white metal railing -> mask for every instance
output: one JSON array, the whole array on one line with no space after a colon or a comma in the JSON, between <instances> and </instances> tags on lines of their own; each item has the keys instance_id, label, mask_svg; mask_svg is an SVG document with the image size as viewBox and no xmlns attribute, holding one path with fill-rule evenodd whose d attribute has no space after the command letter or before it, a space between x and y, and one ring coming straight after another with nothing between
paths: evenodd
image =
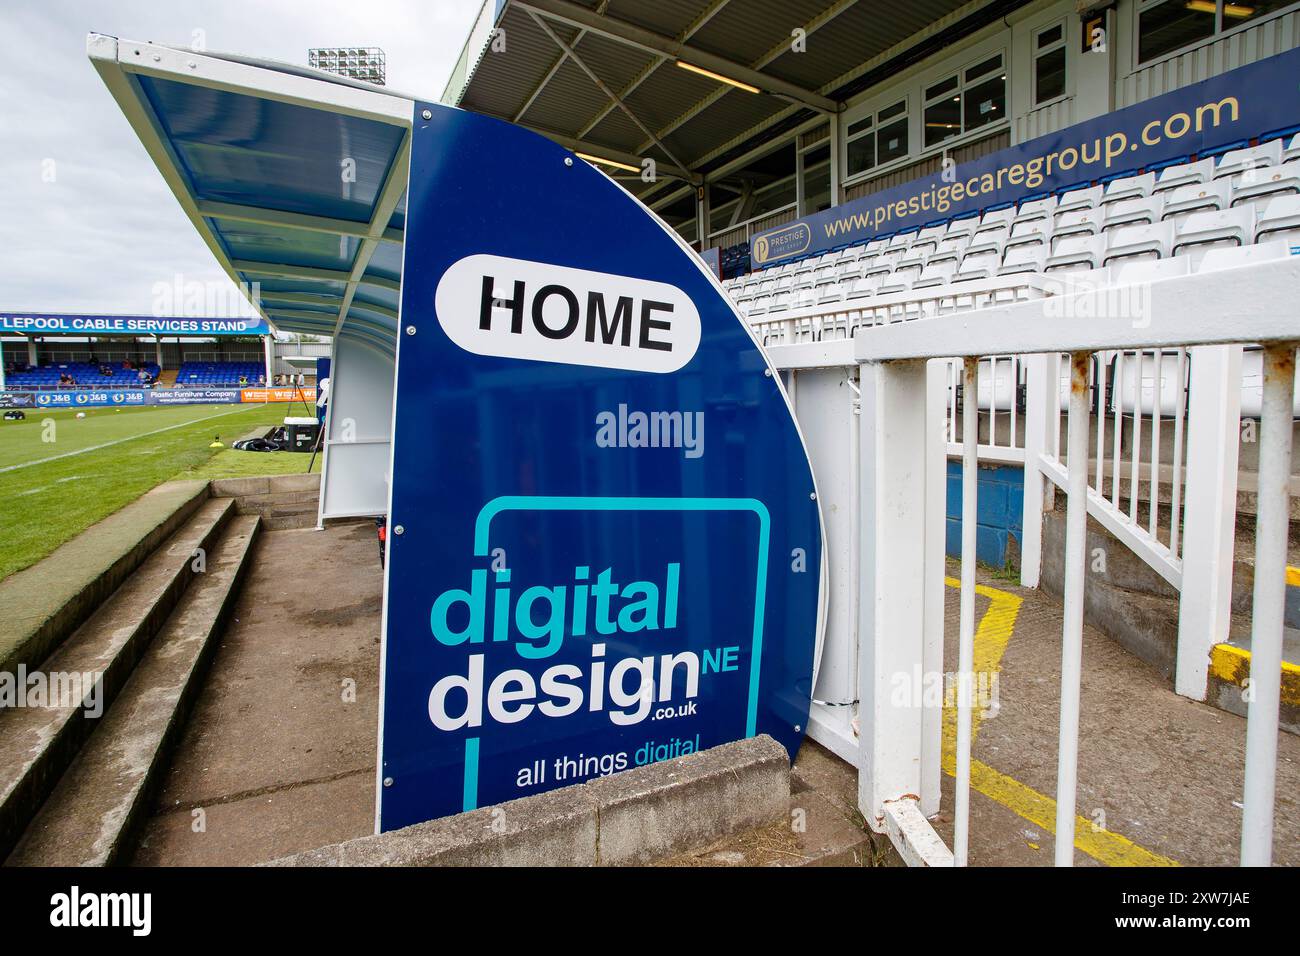
<instances>
[{"instance_id":1,"label":"white metal railing","mask_svg":"<svg viewBox=\"0 0 1300 956\"><path fill-rule=\"evenodd\" d=\"M831 566L836 586L860 593L849 651L858 675L858 714L851 743L823 735L831 719L815 705L809 733L859 762L859 806L874 829L889 833L910 863L962 864L968 847L977 464L982 459L1017 453L1026 462L1022 584L1038 584L1043 510L1055 488L1067 494L1063 638L1057 798L1056 862L1073 862L1086 528L1090 514L1181 590L1176 686L1180 693L1204 699L1209 647L1225 638L1230 602L1243 343L1264 346L1252 656L1253 700L1249 703L1241 858L1244 865L1269 862L1279 707L1295 349L1300 337L1300 256L1151 281L1144 289L1142 316L1108 312L1106 289L1064 289L1037 275L1009 295L979 297L976 308L943 309L933 305L967 293L950 286L861 305L847 304L750 319L777 367L820 387L799 386L796 408L819 471L847 469L859 505L848 548L831 523L831 555L858 554L849 571ZM942 670L945 487L947 459L954 447L963 457L961 578L954 843L950 854L924 820L938 809L940 720L929 709L891 705L890 682L897 675ZM857 448L818 439L810 418L842 413L825 405L835 380L851 382L855 372L862 401ZM1007 379L1023 390L1023 404L1005 401ZM879 309L927 321L877 320ZM845 641L828 632L826 648Z\"/></svg>"}]
</instances>

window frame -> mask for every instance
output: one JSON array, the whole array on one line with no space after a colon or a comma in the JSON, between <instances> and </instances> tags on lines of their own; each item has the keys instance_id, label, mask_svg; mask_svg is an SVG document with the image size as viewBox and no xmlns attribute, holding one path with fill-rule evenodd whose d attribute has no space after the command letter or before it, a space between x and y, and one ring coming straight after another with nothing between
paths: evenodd
<instances>
[{"instance_id":1,"label":"window frame","mask_svg":"<svg viewBox=\"0 0 1300 956\"><path fill-rule=\"evenodd\" d=\"M922 155L931 150L943 150L945 145L976 133L1007 119L1008 110L1007 105L1010 99L1008 60L1006 48L1000 47L971 58L958 67L940 72L935 79L922 84L920 114ZM987 82L1001 70L1003 107L1001 116L975 127L966 128L967 106L966 96L969 90ZM927 108L942 102L954 94L959 101L960 127L958 132L932 144L926 144L925 137ZM998 68L989 70L972 79L966 74L971 70L995 59L999 60ZM926 96L928 89L946 84L954 80L957 86L931 98Z\"/></svg>"},{"instance_id":2,"label":"window frame","mask_svg":"<svg viewBox=\"0 0 1300 956\"><path fill-rule=\"evenodd\" d=\"M1232 0L1216 0L1215 29L1209 36L1146 60L1140 60L1141 35L1140 30L1142 13L1157 6L1167 0L1138 0L1132 4L1130 26L1132 71L1136 72L1147 69L1171 59L1182 56L1231 36L1259 26L1273 19L1300 12L1300 2L1293 3L1255 18L1224 28L1226 23L1223 13L1224 4Z\"/></svg>"},{"instance_id":3,"label":"window frame","mask_svg":"<svg viewBox=\"0 0 1300 956\"><path fill-rule=\"evenodd\" d=\"M1043 108L1068 99L1071 95L1070 81L1071 77L1069 26L1066 19L1062 18L1033 29L1030 36L1029 64L1029 77L1031 109ZM1046 55L1057 51L1063 49L1065 58L1061 93L1049 98L1039 100L1038 95L1039 61ZM1061 32L1060 38L1044 46L1039 46L1039 38L1044 34L1058 27Z\"/></svg>"},{"instance_id":4,"label":"window frame","mask_svg":"<svg viewBox=\"0 0 1300 956\"><path fill-rule=\"evenodd\" d=\"M896 94L884 101L885 105L864 112L850 121L845 119L845 130L843 164L846 182L870 175L883 167L907 160L912 154L912 131L911 90L900 95ZM880 147L879 136L881 129L890 127L900 121L905 124L908 142L906 154L881 162L880 157ZM850 144L869 135L873 137L873 163L860 171L851 172L848 161ZM848 135L848 128L869 119L870 126L852 135ZM895 109L902 106L901 112L892 113L882 121L881 115Z\"/></svg>"}]
</instances>

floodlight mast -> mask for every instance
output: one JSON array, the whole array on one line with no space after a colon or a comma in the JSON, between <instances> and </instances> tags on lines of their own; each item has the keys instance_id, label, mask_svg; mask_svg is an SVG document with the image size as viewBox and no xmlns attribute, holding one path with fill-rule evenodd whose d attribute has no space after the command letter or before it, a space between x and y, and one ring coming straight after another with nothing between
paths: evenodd
<instances>
[{"instance_id":1,"label":"floodlight mast","mask_svg":"<svg viewBox=\"0 0 1300 956\"><path fill-rule=\"evenodd\" d=\"M382 86L386 84L386 54L380 47L337 47L335 48L312 48L308 50L308 58L310 67L354 79L360 80Z\"/></svg>"}]
</instances>

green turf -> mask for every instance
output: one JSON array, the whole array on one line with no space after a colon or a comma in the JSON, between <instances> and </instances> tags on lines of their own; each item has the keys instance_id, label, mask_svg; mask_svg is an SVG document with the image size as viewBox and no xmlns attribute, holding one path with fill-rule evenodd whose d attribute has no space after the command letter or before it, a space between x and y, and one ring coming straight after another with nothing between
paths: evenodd
<instances>
[{"instance_id":1,"label":"green turf","mask_svg":"<svg viewBox=\"0 0 1300 956\"><path fill-rule=\"evenodd\" d=\"M227 444L259 426L276 424L285 417L287 405L230 406L194 406L113 410L86 410L84 419L76 419L74 410L29 410L26 421L0 423L0 579L35 562L59 545L164 481L174 478L215 477L207 470L217 468L222 476L282 473L306 469L305 456L289 453L256 454L209 448L209 444L217 434Z\"/></svg>"}]
</instances>

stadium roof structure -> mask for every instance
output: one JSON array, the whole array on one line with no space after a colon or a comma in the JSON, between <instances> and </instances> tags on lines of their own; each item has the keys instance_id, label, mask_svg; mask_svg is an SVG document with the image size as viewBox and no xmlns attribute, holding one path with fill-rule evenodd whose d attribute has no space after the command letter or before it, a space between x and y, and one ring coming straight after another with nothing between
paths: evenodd
<instances>
[{"instance_id":1,"label":"stadium roof structure","mask_svg":"<svg viewBox=\"0 0 1300 956\"><path fill-rule=\"evenodd\" d=\"M667 182L699 184L702 175L770 138L822 115L838 113L844 100L951 41L1024 5L1025 0L694 0L487 0L443 97L444 102L527 126L569 148L636 167L648 156L656 161L659 182L643 184L628 176L625 186L645 201ZM804 53L795 47L796 30L803 30Z\"/></svg>"},{"instance_id":2,"label":"stadium roof structure","mask_svg":"<svg viewBox=\"0 0 1300 956\"><path fill-rule=\"evenodd\" d=\"M260 285L259 313L278 329L354 340L391 357L396 340L407 173L415 97L321 71L274 62L216 54L91 34L86 42L89 57L198 232L233 282Z\"/></svg>"}]
</instances>

